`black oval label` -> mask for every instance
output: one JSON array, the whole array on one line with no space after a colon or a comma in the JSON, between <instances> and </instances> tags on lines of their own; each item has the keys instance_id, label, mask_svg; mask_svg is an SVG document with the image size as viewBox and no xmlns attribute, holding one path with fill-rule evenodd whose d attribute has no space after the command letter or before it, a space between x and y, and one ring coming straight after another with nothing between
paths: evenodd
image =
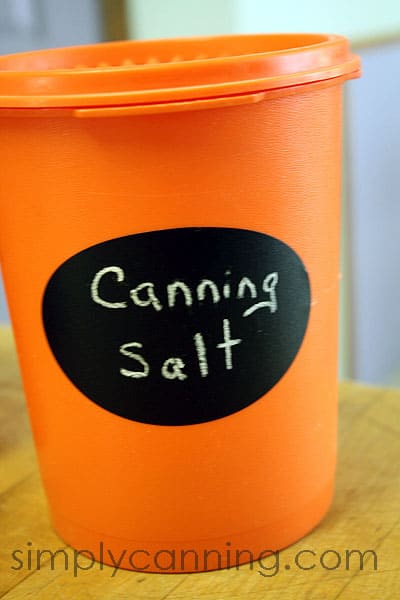
<instances>
[{"instance_id":1,"label":"black oval label","mask_svg":"<svg viewBox=\"0 0 400 600\"><path fill-rule=\"evenodd\" d=\"M205 227L172 229L137 234L111 240L86 249L63 263L52 276L45 291L43 302L44 326L51 349L62 370L85 396L108 411L130 420L159 425L188 425L219 419L249 406L272 388L290 367L301 345L309 318L310 300L309 279L303 264L295 252L282 241L258 232L238 229Z\"/></svg>"}]
</instances>

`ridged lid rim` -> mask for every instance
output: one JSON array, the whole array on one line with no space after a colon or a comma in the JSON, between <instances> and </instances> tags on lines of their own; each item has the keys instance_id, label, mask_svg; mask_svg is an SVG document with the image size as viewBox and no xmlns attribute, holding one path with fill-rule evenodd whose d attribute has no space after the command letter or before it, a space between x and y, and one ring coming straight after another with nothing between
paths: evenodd
<instances>
[{"instance_id":1,"label":"ridged lid rim","mask_svg":"<svg viewBox=\"0 0 400 600\"><path fill-rule=\"evenodd\" d=\"M329 34L270 34L236 35L156 40L146 40L100 43L87 46L77 46L0 56L0 108L87 107L133 105L146 103L185 101L270 90L337 78L348 79L360 75L360 58L351 53L348 40L341 36Z\"/></svg>"}]
</instances>

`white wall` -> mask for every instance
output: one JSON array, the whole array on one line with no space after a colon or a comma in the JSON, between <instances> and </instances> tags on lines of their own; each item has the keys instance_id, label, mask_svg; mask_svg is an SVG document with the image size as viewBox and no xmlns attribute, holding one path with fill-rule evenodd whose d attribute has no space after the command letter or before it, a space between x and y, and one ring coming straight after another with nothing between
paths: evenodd
<instances>
[{"instance_id":1,"label":"white wall","mask_svg":"<svg viewBox=\"0 0 400 600\"><path fill-rule=\"evenodd\" d=\"M237 7L236 20L238 30L244 32L253 32L268 31L272 32L293 31L321 32L342 34L349 37L354 42L375 38L375 36L397 34L400 30L400 7L399 0L337 0L331 1L315 0L273 2L266 0L234 0Z\"/></svg>"},{"instance_id":2,"label":"white wall","mask_svg":"<svg viewBox=\"0 0 400 600\"><path fill-rule=\"evenodd\" d=\"M377 37L394 35L400 32L400 9L399 0L336 0L331 2L320 0L287 0L282 2L263 0L127 0L131 38L151 38L238 32L268 32L299 31L340 33L350 37L352 41L359 42Z\"/></svg>"},{"instance_id":3,"label":"white wall","mask_svg":"<svg viewBox=\"0 0 400 600\"><path fill-rule=\"evenodd\" d=\"M0 273L0 323L9 321L8 310L3 287L3 283L1 275L1 270Z\"/></svg>"},{"instance_id":4,"label":"white wall","mask_svg":"<svg viewBox=\"0 0 400 600\"><path fill-rule=\"evenodd\" d=\"M101 40L103 35L102 26L102 17L98 0L0 0L0 54L27 51L36 49L79 44L89 44Z\"/></svg>"},{"instance_id":5,"label":"white wall","mask_svg":"<svg viewBox=\"0 0 400 600\"><path fill-rule=\"evenodd\" d=\"M351 168L350 207L350 242L352 302L352 322L354 350L354 375L358 379L377 384L384 383L400 385L400 113L399 109L400 79L396 74L400 74L400 39L399 42L362 51L364 77L349 87L347 112L350 127L349 149Z\"/></svg>"},{"instance_id":6,"label":"white wall","mask_svg":"<svg viewBox=\"0 0 400 600\"><path fill-rule=\"evenodd\" d=\"M138 39L145 38L158 38L200 35L211 35L221 33L229 33L235 30L237 23L235 18L236 0L127 0L130 37Z\"/></svg>"}]
</instances>

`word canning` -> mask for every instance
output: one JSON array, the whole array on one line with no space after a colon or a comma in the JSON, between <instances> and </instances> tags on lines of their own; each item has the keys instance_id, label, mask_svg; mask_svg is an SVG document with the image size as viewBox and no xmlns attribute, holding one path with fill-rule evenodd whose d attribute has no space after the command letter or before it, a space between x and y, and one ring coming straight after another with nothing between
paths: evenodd
<instances>
[{"instance_id":1,"label":"word canning","mask_svg":"<svg viewBox=\"0 0 400 600\"><path fill-rule=\"evenodd\" d=\"M249 297L253 299L259 298L256 284L248 276L243 276L237 285L236 294L232 294L232 286L229 281L225 281L222 286L222 294L216 282L210 279L204 278L198 283L195 294L185 281L176 280L166 285L167 305L170 310L176 306L178 297L181 296L185 307L192 307L196 298L199 303L204 302L208 296L214 304L218 304L222 297L228 299L235 297L239 300ZM112 276L116 283L122 284L126 279L124 270L118 266L108 266L100 270L95 274L90 287L92 301L106 308L111 309L128 309L128 300L112 301L103 297L100 293L100 286L104 278ZM138 307L144 308L151 306L157 312L163 310L164 306L153 282L143 282L129 290L129 296L132 303ZM244 311L242 316L247 317L262 308L269 308L271 313L276 312L277 307L276 287L279 281L278 272L271 272L266 275L261 285L261 291L268 296L265 300L258 301ZM229 277L231 273L227 269L224 276Z\"/></svg>"}]
</instances>

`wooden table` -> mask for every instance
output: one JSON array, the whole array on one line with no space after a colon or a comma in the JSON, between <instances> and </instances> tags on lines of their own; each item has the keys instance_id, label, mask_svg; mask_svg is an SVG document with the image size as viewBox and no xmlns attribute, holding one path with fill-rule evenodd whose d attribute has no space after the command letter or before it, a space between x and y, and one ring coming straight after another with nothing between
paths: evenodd
<instances>
[{"instance_id":1,"label":"wooden table","mask_svg":"<svg viewBox=\"0 0 400 600\"><path fill-rule=\"evenodd\" d=\"M0 328L0 598L11 600L34 598L38 600L59 599L111 599L226 600L230 599L271 600L393 600L400 599L400 480L399 476L400 452L400 391L366 387L350 383L342 384L340 391L340 412L339 459L335 500L328 515L317 529L294 545L279 554L279 568L270 569L274 576L262 577L255 563L235 569L186 575L149 574L119 570L113 576L113 568L96 564L75 576L72 569L65 570L63 561L42 561L41 570L29 569L27 558L29 549L45 548L53 551L66 547L49 525L45 499L39 476L24 401L11 333L7 327ZM23 567L12 556L12 551L22 549ZM361 569L359 554L345 555L352 548L365 553ZM295 557L305 567L315 565L313 569L303 570L296 566ZM298 553L308 549L315 553ZM72 549L67 548L68 556L72 556Z\"/></svg>"}]
</instances>

